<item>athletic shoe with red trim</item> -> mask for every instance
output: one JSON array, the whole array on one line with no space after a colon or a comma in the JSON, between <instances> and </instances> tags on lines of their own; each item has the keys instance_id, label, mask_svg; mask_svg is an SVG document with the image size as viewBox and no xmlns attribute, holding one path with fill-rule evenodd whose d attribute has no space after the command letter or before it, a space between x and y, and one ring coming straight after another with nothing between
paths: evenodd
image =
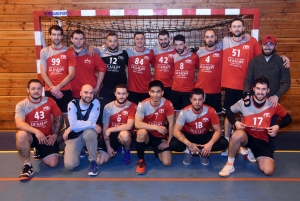
<instances>
[{"instance_id":1,"label":"athletic shoe with red trim","mask_svg":"<svg viewBox=\"0 0 300 201\"><path fill-rule=\"evenodd\" d=\"M139 159L138 163L137 164L136 170L136 174L140 174L138 175L143 174L146 172L146 163L144 159Z\"/></svg>"}]
</instances>

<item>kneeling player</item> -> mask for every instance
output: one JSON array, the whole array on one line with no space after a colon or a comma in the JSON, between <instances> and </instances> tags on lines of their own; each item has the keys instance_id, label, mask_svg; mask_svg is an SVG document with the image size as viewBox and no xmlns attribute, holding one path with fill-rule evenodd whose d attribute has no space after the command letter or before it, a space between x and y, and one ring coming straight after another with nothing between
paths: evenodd
<instances>
[{"instance_id":1,"label":"kneeling player","mask_svg":"<svg viewBox=\"0 0 300 201\"><path fill-rule=\"evenodd\" d=\"M132 141L131 137L133 132L134 118L136 110L136 104L133 103L127 100L128 96L127 86L123 84L120 84L115 87L115 92L116 100L109 103L104 107L103 118L103 135L105 143L100 144L101 149L98 150L97 163L101 165L109 161L110 158L114 156L115 152L120 145L124 146L124 152L123 163L127 165L131 162L130 151L130 146Z\"/></svg>"},{"instance_id":2,"label":"kneeling player","mask_svg":"<svg viewBox=\"0 0 300 201\"><path fill-rule=\"evenodd\" d=\"M150 98L146 99L139 103L135 117L135 127L138 129L136 133L136 148L139 161L137 165L136 172L138 174L144 174L146 170L146 163L144 159L145 144L151 144L155 153L163 164L166 166L170 166L172 161L172 155L171 151L169 147L169 143L171 139L174 125L174 109L170 101L162 97L164 92L164 87L162 82L158 80L155 80L149 83L149 92ZM167 119L169 126L169 131L164 125Z\"/></svg>"}]
</instances>

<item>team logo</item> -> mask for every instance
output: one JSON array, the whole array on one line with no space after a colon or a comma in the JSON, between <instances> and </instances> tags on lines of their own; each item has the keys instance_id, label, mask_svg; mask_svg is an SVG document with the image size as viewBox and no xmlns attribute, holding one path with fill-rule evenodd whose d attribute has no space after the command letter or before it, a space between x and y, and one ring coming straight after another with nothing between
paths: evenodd
<instances>
[{"instance_id":1,"label":"team logo","mask_svg":"<svg viewBox=\"0 0 300 201\"><path fill-rule=\"evenodd\" d=\"M192 61L193 60L188 59L184 61L186 62L184 63L190 63L191 65Z\"/></svg>"},{"instance_id":2,"label":"team logo","mask_svg":"<svg viewBox=\"0 0 300 201\"><path fill-rule=\"evenodd\" d=\"M215 53L214 52L213 57L220 57L220 54L219 53Z\"/></svg>"},{"instance_id":3,"label":"team logo","mask_svg":"<svg viewBox=\"0 0 300 201\"><path fill-rule=\"evenodd\" d=\"M243 49L250 49L250 46L249 45L245 45L244 44Z\"/></svg>"},{"instance_id":4,"label":"team logo","mask_svg":"<svg viewBox=\"0 0 300 201\"><path fill-rule=\"evenodd\" d=\"M168 57L169 58L173 58L173 54L169 54Z\"/></svg>"},{"instance_id":5,"label":"team logo","mask_svg":"<svg viewBox=\"0 0 300 201\"><path fill-rule=\"evenodd\" d=\"M91 60L87 59L83 62L90 64L91 64Z\"/></svg>"},{"instance_id":6,"label":"team logo","mask_svg":"<svg viewBox=\"0 0 300 201\"><path fill-rule=\"evenodd\" d=\"M45 106L43 109L43 111L49 111L50 109L50 107L49 106Z\"/></svg>"},{"instance_id":7,"label":"team logo","mask_svg":"<svg viewBox=\"0 0 300 201\"><path fill-rule=\"evenodd\" d=\"M204 118L203 117L202 122L209 122L209 118Z\"/></svg>"},{"instance_id":8,"label":"team logo","mask_svg":"<svg viewBox=\"0 0 300 201\"><path fill-rule=\"evenodd\" d=\"M122 111L122 115L128 115L128 111Z\"/></svg>"},{"instance_id":9,"label":"team logo","mask_svg":"<svg viewBox=\"0 0 300 201\"><path fill-rule=\"evenodd\" d=\"M148 56L144 56L145 61L146 60L149 60L149 57Z\"/></svg>"},{"instance_id":10,"label":"team logo","mask_svg":"<svg viewBox=\"0 0 300 201\"><path fill-rule=\"evenodd\" d=\"M61 55L61 59L67 59L66 56L67 55Z\"/></svg>"},{"instance_id":11,"label":"team logo","mask_svg":"<svg viewBox=\"0 0 300 201\"><path fill-rule=\"evenodd\" d=\"M270 113L265 113L264 112L263 117L270 117L271 116Z\"/></svg>"},{"instance_id":12,"label":"team logo","mask_svg":"<svg viewBox=\"0 0 300 201\"><path fill-rule=\"evenodd\" d=\"M122 56L118 56L118 59L124 60L124 57Z\"/></svg>"},{"instance_id":13,"label":"team logo","mask_svg":"<svg viewBox=\"0 0 300 201\"><path fill-rule=\"evenodd\" d=\"M164 113L164 109L159 109L159 113Z\"/></svg>"}]
</instances>

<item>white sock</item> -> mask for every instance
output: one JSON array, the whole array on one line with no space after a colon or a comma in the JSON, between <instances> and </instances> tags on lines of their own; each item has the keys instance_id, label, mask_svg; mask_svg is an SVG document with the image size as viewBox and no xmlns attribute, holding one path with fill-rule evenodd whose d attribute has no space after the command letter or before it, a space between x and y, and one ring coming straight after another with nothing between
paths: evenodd
<instances>
[{"instance_id":1,"label":"white sock","mask_svg":"<svg viewBox=\"0 0 300 201\"><path fill-rule=\"evenodd\" d=\"M185 148L184 153L190 153L190 151L186 146L186 150Z\"/></svg>"},{"instance_id":2,"label":"white sock","mask_svg":"<svg viewBox=\"0 0 300 201\"><path fill-rule=\"evenodd\" d=\"M235 158L229 157L228 158L228 162L233 165L235 160Z\"/></svg>"}]
</instances>

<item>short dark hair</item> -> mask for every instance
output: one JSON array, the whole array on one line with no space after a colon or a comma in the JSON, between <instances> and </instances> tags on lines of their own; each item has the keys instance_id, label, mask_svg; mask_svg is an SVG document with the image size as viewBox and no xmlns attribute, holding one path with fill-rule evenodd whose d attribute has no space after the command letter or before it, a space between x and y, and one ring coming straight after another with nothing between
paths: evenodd
<instances>
[{"instance_id":1,"label":"short dark hair","mask_svg":"<svg viewBox=\"0 0 300 201\"><path fill-rule=\"evenodd\" d=\"M153 87L159 87L163 90L161 91L164 91L164 84L159 80L154 80L150 82L149 85L149 90Z\"/></svg>"},{"instance_id":2,"label":"short dark hair","mask_svg":"<svg viewBox=\"0 0 300 201\"><path fill-rule=\"evenodd\" d=\"M173 38L173 42L178 41L183 41L185 44L185 36L184 36L180 34L177 35Z\"/></svg>"},{"instance_id":3,"label":"short dark hair","mask_svg":"<svg viewBox=\"0 0 300 201\"><path fill-rule=\"evenodd\" d=\"M60 26L56 25L52 25L49 29L49 32L50 36L53 29L57 31L61 31L61 35L63 35L63 30Z\"/></svg>"},{"instance_id":4,"label":"short dark hair","mask_svg":"<svg viewBox=\"0 0 300 201\"><path fill-rule=\"evenodd\" d=\"M110 36L116 36L118 39L118 35L114 32L109 32L106 37L106 39Z\"/></svg>"},{"instance_id":5,"label":"short dark hair","mask_svg":"<svg viewBox=\"0 0 300 201\"><path fill-rule=\"evenodd\" d=\"M214 29L206 29L204 33L204 37L207 31L213 31L216 36L216 33Z\"/></svg>"},{"instance_id":6,"label":"short dark hair","mask_svg":"<svg viewBox=\"0 0 300 201\"><path fill-rule=\"evenodd\" d=\"M269 89L269 82L268 78L264 77L266 76L262 76L257 78L256 78L254 82L254 86L257 86L255 85L259 83L262 84L266 84Z\"/></svg>"},{"instance_id":7,"label":"short dark hair","mask_svg":"<svg viewBox=\"0 0 300 201\"><path fill-rule=\"evenodd\" d=\"M33 83L40 83L41 85L42 86L43 86L42 82L40 80L36 79L33 79L29 80L29 81L27 85L28 90L30 88L30 84Z\"/></svg>"},{"instance_id":8,"label":"short dark hair","mask_svg":"<svg viewBox=\"0 0 300 201\"><path fill-rule=\"evenodd\" d=\"M169 38L169 32L166 30L161 30L160 32L159 30L158 37L161 35L167 35Z\"/></svg>"},{"instance_id":9,"label":"short dark hair","mask_svg":"<svg viewBox=\"0 0 300 201\"><path fill-rule=\"evenodd\" d=\"M194 88L190 93L190 97L191 99L194 94L197 95L202 95L203 97L204 98L205 98L205 94L203 89L201 88Z\"/></svg>"},{"instance_id":10,"label":"short dark hair","mask_svg":"<svg viewBox=\"0 0 300 201\"><path fill-rule=\"evenodd\" d=\"M230 28L231 27L233 22L238 21L242 22L243 27L244 25L244 20L240 18L236 18L232 20L230 24Z\"/></svg>"},{"instance_id":11,"label":"short dark hair","mask_svg":"<svg viewBox=\"0 0 300 201\"><path fill-rule=\"evenodd\" d=\"M144 32L138 31L134 33L134 39L136 35L141 34L145 37Z\"/></svg>"},{"instance_id":12,"label":"short dark hair","mask_svg":"<svg viewBox=\"0 0 300 201\"><path fill-rule=\"evenodd\" d=\"M82 34L84 39L85 37L85 35L83 31L79 29L74 30L71 34L71 38L73 38L74 34Z\"/></svg>"},{"instance_id":13,"label":"short dark hair","mask_svg":"<svg viewBox=\"0 0 300 201\"><path fill-rule=\"evenodd\" d=\"M118 88L125 88L128 93L128 88L126 84L118 84L115 88L115 92L117 89Z\"/></svg>"}]
</instances>

